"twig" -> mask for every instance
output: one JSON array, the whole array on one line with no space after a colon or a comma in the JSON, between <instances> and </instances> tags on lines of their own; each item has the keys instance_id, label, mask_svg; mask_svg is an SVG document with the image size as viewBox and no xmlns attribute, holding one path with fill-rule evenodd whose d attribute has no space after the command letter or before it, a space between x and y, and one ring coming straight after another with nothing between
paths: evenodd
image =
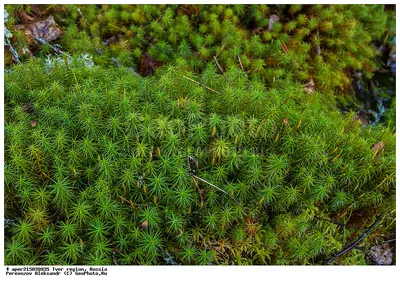
<instances>
[{"instance_id":1,"label":"twig","mask_svg":"<svg viewBox=\"0 0 400 282\"><path fill-rule=\"evenodd\" d=\"M247 75L244 69L239 55L237 55L240 65L241 68L246 78L247 78Z\"/></svg>"},{"instance_id":2,"label":"twig","mask_svg":"<svg viewBox=\"0 0 400 282\"><path fill-rule=\"evenodd\" d=\"M363 253L377 265L378 265L378 262L371 256L369 252L364 249L366 248L355 246L354 249L362 251Z\"/></svg>"},{"instance_id":3,"label":"twig","mask_svg":"<svg viewBox=\"0 0 400 282\"><path fill-rule=\"evenodd\" d=\"M199 194L201 200L200 207L202 208L204 204L204 199L202 194L203 194L201 189L199 187L197 182L195 178L192 177L193 180L195 184Z\"/></svg>"},{"instance_id":4,"label":"twig","mask_svg":"<svg viewBox=\"0 0 400 282\"><path fill-rule=\"evenodd\" d=\"M193 176L194 175L196 174L196 170L194 169L192 169L190 162L194 162L193 163L195 166L197 170L198 168L198 163L197 159L191 156L188 156L187 159L187 167L189 171L189 175ZM200 207L202 208L204 203L204 199L202 193L203 195L203 191L199 188L198 183L196 179L192 177L192 179L194 182L198 191L201 200Z\"/></svg>"},{"instance_id":5,"label":"twig","mask_svg":"<svg viewBox=\"0 0 400 282\"><path fill-rule=\"evenodd\" d=\"M225 78L232 87L233 85L231 81L230 81L224 72L222 68L218 62L216 56L214 56L214 58L218 67L222 73Z\"/></svg>"},{"instance_id":6,"label":"twig","mask_svg":"<svg viewBox=\"0 0 400 282\"><path fill-rule=\"evenodd\" d=\"M221 93L205 85L204 84L194 80L190 78L183 75L184 78L197 84L215 93L220 94L221 94Z\"/></svg>"},{"instance_id":7,"label":"twig","mask_svg":"<svg viewBox=\"0 0 400 282\"><path fill-rule=\"evenodd\" d=\"M379 188L381 185L387 181L389 181L392 176L393 176L395 172L393 172L393 173L385 177L384 179L375 189Z\"/></svg>"},{"instance_id":8,"label":"twig","mask_svg":"<svg viewBox=\"0 0 400 282\"><path fill-rule=\"evenodd\" d=\"M218 190L222 192L228 196L240 206L242 205L232 196L227 192L226 191L211 183L195 175L193 175L191 176L201 181Z\"/></svg>"},{"instance_id":9,"label":"twig","mask_svg":"<svg viewBox=\"0 0 400 282\"><path fill-rule=\"evenodd\" d=\"M361 230L363 228L360 228L355 226L349 225L339 222L329 219L322 218L317 216L315 216L316 219L329 222L337 225L344 226L350 228Z\"/></svg>"},{"instance_id":10,"label":"twig","mask_svg":"<svg viewBox=\"0 0 400 282\"><path fill-rule=\"evenodd\" d=\"M215 57L218 57L219 55L224 49L228 39L229 39L230 35L229 33L227 37L226 37L222 46L218 52Z\"/></svg>"},{"instance_id":11,"label":"twig","mask_svg":"<svg viewBox=\"0 0 400 282\"><path fill-rule=\"evenodd\" d=\"M383 218L384 214L382 213L375 221L358 239L351 243L349 245L336 255L325 262L325 264L329 264L353 249L354 248L364 239L368 236Z\"/></svg>"},{"instance_id":12,"label":"twig","mask_svg":"<svg viewBox=\"0 0 400 282\"><path fill-rule=\"evenodd\" d=\"M376 258L374 258L369 254L371 253L365 252L363 253L377 265L379 265L379 263L374 259Z\"/></svg>"},{"instance_id":13,"label":"twig","mask_svg":"<svg viewBox=\"0 0 400 282\"><path fill-rule=\"evenodd\" d=\"M371 260L377 265L378 265L378 262L373 258L369 252L365 250L365 248L360 247L356 246L353 248L361 251Z\"/></svg>"},{"instance_id":14,"label":"twig","mask_svg":"<svg viewBox=\"0 0 400 282\"><path fill-rule=\"evenodd\" d=\"M194 157L190 156L188 156L187 159L187 164L190 176L192 177L195 182L197 188L198 188L200 194L200 191L200 190L197 183L196 183L195 179L199 180L218 190L222 192L228 196L234 201L243 209L243 208L239 202L232 196L229 193L215 185L201 178L196 175L196 170L192 169L191 164L190 166L190 161L194 162L194 163L198 169L198 162ZM201 194L200 195L203 202L203 200Z\"/></svg>"},{"instance_id":15,"label":"twig","mask_svg":"<svg viewBox=\"0 0 400 282\"><path fill-rule=\"evenodd\" d=\"M37 37L31 34L29 34L30 36L39 42L44 45L46 45L53 49L53 51L57 53L58 54L63 54L64 52L60 49L52 45L42 38Z\"/></svg>"}]
</instances>

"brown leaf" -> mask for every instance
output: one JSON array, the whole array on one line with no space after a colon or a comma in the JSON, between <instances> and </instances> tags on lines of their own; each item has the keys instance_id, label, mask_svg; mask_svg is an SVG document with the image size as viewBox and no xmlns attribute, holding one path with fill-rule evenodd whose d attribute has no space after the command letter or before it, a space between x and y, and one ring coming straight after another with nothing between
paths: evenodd
<instances>
[{"instance_id":1,"label":"brown leaf","mask_svg":"<svg viewBox=\"0 0 400 282\"><path fill-rule=\"evenodd\" d=\"M38 19L34 16L29 14L25 11L24 10L20 10L18 14L18 16L20 19L24 24L28 24L33 22L37 20Z\"/></svg>"},{"instance_id":2,"label":"brown leaf","mask_svg":"<svg viewBox=\"0 0 400 282\"><path fill-rule=\"evenodd\" d=\"M310 78L308 82L305 85L304 83L303 91L304 91L309 94L313 94L315 90L315 86L314 82L312 78Z\"/></svg>"},{"instance_id":3,"label":"brown leaf","mask_svg":"<svg viewBox=\"0 0 400 282\"><path fill-rule=\"evenodd\" d=\"M25 24L34 22L40 19L37 18L41 16L42 16L43 12L44 5L36 4L31 4L27 5L29 8L29 12L23 9L21 9L18 11L18 15L21 21Z\"/></svg>"},{"instance_id":4,"label":"brown leaf","mask_svg":"<svg viewBox=\"0 0 400 282\"><path fill-rule=\"evenodd\" d=\"M108 46L108 45L117 43L119 40L119 36L115 36L115 35L102 42L103 46Z\"/></svg>"},{"instance_id":5,"label":"brown leaf","mask_svg":"<svg viewBox=\"0 0 400 282\"><path fill-rule=\"evenodd\" d=\"M28 112L29 113L33 111L33 107L31 103L25 103L22 105L22 109L24 112Z\"/></svg>"},{"instance_id":6,"label":"brown leaf","mask_svg":"<svg viewBox=\"0 0 400 282\"><path fill-rule=\"evenodd\" d=\"M46 6L42 4L29 4L30 11L34 13L35 15L40 16L43 14L43 8Z\"/></svg>"},{"instance_id":7,"label":"brown leaf","mask_svg":"<svg viewBox=\"0 0 400 282\"><path fill-rule=\"evenodd\" d=\"M157 68L162 66L163 64L163 62L155 60L152 57L146 53L142 54L141 63L140 73L142 76L146 76L154 74Z\"/></svg>"},{"instance_id":8,"label":"brown leaf","mask_svg":"<svg viewBox=\"0 0 400 282\"><path fill-rule=\"evenodd\" d=\"M148 225L148 221L146 220L141 224L141 228L143 229L147 229Z\"/></svg>"},{"instance_id":9,"label":"brown leaf","mask_svg":"<svg viewBox=\"0 0 400 282\"><path fill-rule=\"evenodd\" d=\"M21 25L16 25L15 28L24 31L26 40L28 44L32 47L38 47L40 44L36 38L46 40L44 41L49 42L58 39L62 32L51 14L48 18L34 22L29 24Z\"/></svg>"},{"instance_id":10,"label":"brown leaf","mask_svg":"<svg viewBox=\"0 0 400 282\"><path fill-rule=\"evenodd\" d=\"M390 265L392 262L392 257L393 255L391 249L389 248L387 243L382 244L384 245L378 245L371 248L370 251L371 256L375 261L378 265Z\"/></svg>"}]
</instances>

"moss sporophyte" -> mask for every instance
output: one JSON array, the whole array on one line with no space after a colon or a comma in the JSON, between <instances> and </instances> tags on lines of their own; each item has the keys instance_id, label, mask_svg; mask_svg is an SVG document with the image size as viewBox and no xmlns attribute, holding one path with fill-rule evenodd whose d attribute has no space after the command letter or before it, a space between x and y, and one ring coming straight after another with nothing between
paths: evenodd
<instances>
[{"instance_id":1,"label":"moss sporophyte","mask_svg":"<svg viewBox=\"0 0 400 282\"><path fill-rule=\"evenodd\" d=\"M158 69L154 76L142 77L133 75L127 70L88 65L77 57L71 57L69 62L56 60L50 69L43 60L35 59L14 67L5 77L5 217L18 219L6 229L5 264L76 264L99 265L122 264L207 264L320 264L341 251L344 238L349 238L354 230L318 218L348 220L354 213L365 215L364 225L368 226L378 214L395 207L395 133L384 126L365 127L350 113L343 115L317 89L311 96L292 76L278 77L268 87L256 77L249 78L240 66L227 68L223 74L210 64L198 76L188 72L185 65L167 65ZM355 253L346 253L347 263L360 263L360 256Z\"/></svg>"}]
</instances>

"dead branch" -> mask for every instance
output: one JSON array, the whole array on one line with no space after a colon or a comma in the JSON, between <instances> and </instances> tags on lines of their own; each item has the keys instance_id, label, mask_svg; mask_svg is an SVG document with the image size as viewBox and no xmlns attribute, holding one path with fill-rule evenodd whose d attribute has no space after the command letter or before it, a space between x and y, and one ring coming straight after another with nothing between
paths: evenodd
<instances>
[{"instance_id":1,"label":"dead branch","mask_svg":"<svg viewBox=\"0 0 400 282\"><path fill-rule=\"evenodd\" d=\"M240 65L241 68L246 78L247 78L247 76L244 69L239 55L237 55Z\"/></svg>"},{"instance_id":2,"label":"dead branch","mask_svg":"<svg viewBox=\"0 0 400 282\"><path fill-rule=\"evenodd\" d=\"M382 213L368 229L357 239L353 242L351 243L340 252L336 255L325 262L325 264L329 264L353 249L354 248L364 239L368 236L383 218L384 214Z\"/></svg>"},{"instance_id":3,"label":"dead branch","mask_svg":"<svg viewBox=\"0 0 400 282\"><path fill-rule=\"evenodd\" d=\"M220 94L221 94L221 93L205 85L204 84L194 80L190 78L183 75L184 78L197 84L215 93Z\"/></svg>"},{"instance_id":4,"label":"dead branch","mask_svg":"<svg viewBox=\"0 0 400 282\"><path fill-rule=\"evenodd\" d=\"M224 72L222 68L218 62L216 56L214 56L214 60L215 60L217 65L224 77L228 82L232 87L233 85L231 81L230 81Z\"/></svg>"}]
</instances>

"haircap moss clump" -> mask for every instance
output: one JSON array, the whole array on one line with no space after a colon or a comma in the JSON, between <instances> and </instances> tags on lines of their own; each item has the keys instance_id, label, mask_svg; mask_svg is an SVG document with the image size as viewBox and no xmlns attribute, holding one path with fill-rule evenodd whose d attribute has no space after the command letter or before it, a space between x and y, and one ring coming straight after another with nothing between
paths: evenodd
<instances>
[{"instance_id":1,"label":"haircap moss clump","mask_svg":"<svg viewBox=\"0 0 400 282\"><path fill-rule=\"evenodd\" d=\"M321 93L308 94L289 76L278 80L268 89L258 78L248 79L240 68L229 68L222 77L210 63L198 77L191 74L182 66L166 66L158 70L155 76L142 78L121 69L107 69L97 66L88 68L77 58L70 63L56 64L50 72L42 60L33 60L15 67L5 78L5 218L18 218L5 239L5 264L96 264L164 264L168 261L177 264L320 264L341 250L343 241L350 236L350 231L321 218L349 219L353 213L364 214L365 227L380 213L395 207L395 134L383 126L363 127L352 113L342 116ZM365 264L359 253L350 253L342 264Z\"/></svg>"},{"instance_id":2,"label":"haircap moss clump","mask_svg":"<svg viewBox=\"0 0 400 282\"><path fill-rule=\"evenodd\" d=\"M204 70L209 62L213 62L215 56L223 67L232 68L240 63L249 75L258 77L269 83L284 76L291 75L299 82L305 83L312 78L318 88L325 94L346 90L351 78L351 71L362 71L368 78L380 64L375 57L380 53L373 42L392 37L395 33L395 12L384 5L219 5L49 5L43 7L43 11L54 15L64 32L60 43L69 53L88 53L94 56L95 63L106 64L117 62L125 66L140 70L143 58L147 53L155 60L170 63L184 58L193 71L200 72ZM14 23L21 5L7 5Z\"/></svg>"}]
</instances>

